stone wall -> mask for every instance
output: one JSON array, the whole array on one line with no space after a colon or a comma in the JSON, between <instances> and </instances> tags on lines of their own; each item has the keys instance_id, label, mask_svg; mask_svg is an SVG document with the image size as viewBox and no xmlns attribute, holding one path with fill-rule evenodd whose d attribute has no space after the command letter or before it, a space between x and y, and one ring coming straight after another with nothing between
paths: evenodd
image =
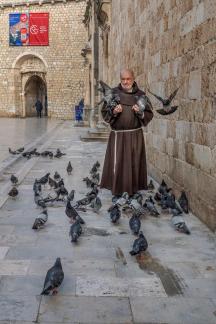
<instances>
[{"instance_id":1,"label":"stone wall","mask_svg":"<svg viewBox=\"0 0 216 324\"><path fill-rule=\"evenodd\" d=\"M26 1L26 5L15 6L14 8L0 8L0 24L1 28L0 39L0 96L1 100L0 105L0 116L25 116L25 85L30 77L35 74L39 76L47 86L48 108L48 116L53 117L71 119L74 111L72 108L82 96L84 96L86 90L87 68L81 55L81 49L84 47L87 40L87 32L82 22L86 5L86 1L79 0L77 1L70 0L70 1L48 3L40 5L37 3L31 5L31 1ZM9 19L8 14L14 12L49 12L49 46L37 46L15 47L9 46ZM12 1L10 0L1 0L1 3L13 3L25 2L22 0ZM28 67L26 67L26 60L28 60Z\"/></svg>"},{"instance_id":2,"label":"stone wall","mask_svg":"<svg viewBox=\"0 0 216 324\"><path fill-rule=\"evenodd\" d=\"M153 120L146 130L146 137L149 173L159 182L163 177L175 190L177 195L181 189L185 190L189 197L191 210L214 231L216 227L216 1L212 0L114 0L112 4L112 20L110 38L111 49L110 62L110 78L113 86L119 81L119 72L122 67L129 67L134 70L140 87L146 90L148 87L154 92L164 96L169 95L176 87L180 88L173 103L179 105L178 110L172 115L164 117L155 112ZM154 110L160 107L158 101L148 94L153 104Z\"/></svg>"}]
</instances>

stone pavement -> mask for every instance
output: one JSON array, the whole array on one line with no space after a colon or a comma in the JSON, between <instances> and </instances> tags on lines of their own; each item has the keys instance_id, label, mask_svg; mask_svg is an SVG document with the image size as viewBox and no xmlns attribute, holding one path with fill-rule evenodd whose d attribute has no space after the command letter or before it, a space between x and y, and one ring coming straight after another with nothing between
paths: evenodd
<instances>
[{"instance_id":1,"label":"stone pavement","mask_svg":"<svg viewBox=\"0 0 216 324\"><path fill-rule=\"evenodd\" d=\"M79 212L87 224L83 226L84 232L77 245L71 243L68 235L70 226L61 204L48 208L49 219L45 227L36 233L31 228L34 220L40 211L34 203L32 187L33 181L49 171L53 174L56 170L64 177L66 188L76 190L75 199L79 199L89 191L81 179L88 174L91 167L97 159L102 164L107 143L81 142L79 138L85 133L86 129L74 127L67 121L57 129L54 136L43 145L55 151L57 147L68 154L60 159L33 158L24 175L20 185L17 199L8 199L0 210L0 324L7 323L28 324L33 322L46 324L67 323L118 324L125 323L211 324L216 323L216 275L215 236L192 214L186 215L185 218L192 234L189 236L175 232L170 223L170 215L163 212L158 219L148 215L142 218L142 228L149 244L148 251L138 258L130 256L129 252L135 237L130 233L127 214L123 214L118 225L111 224L107 211L111 201L111 194L106 190L101 190L99 195L104 205L98 214L89 209L85 212ZM61 257L65 278L57 296L40 296L47 270L53 265L56 257ZM26 160L22 159L17 167L12 167L4 174L4 181L14 169L18 173L18 166L25 169ZM74 169L72 176L67 176L65 168L70 160Z\"/></svg>"}]
</instances>

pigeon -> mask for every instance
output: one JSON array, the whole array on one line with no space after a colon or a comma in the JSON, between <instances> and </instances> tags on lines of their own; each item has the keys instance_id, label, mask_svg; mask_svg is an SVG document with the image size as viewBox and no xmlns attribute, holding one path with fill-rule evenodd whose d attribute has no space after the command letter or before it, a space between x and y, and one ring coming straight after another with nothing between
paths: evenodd
<instances>
[{"instance_id":1,"label":"pigeon","mask_svg":"<svg viewBox=\"0 0 216 324\"><path fill-rule=\"evenodd\" d=\"M88 177L83 178L83 181L86 182L87 187L89 188L90 187L94 187L95 183Z\"/></svg>"},{"instance_id":2,"label":"pigeon","mask_svg":"<svg viewBox=\"0 0 216 324\"><path fill-rule=\"evenodd\" d=\"M98 168L97 167L95 163L90 171L90 174L92 174L96 173Z\"/></svg>"},{"instance_id":3,"label":"pigeon","mask_svg":"<svg viewBox=\"0 0 216 324\"><path fill-rule=\"evenodd\" d=\"M162 195L158 192L156 192L154 196L154 199L159 202L161 201Z\"/></svg>"},{"instance_id":4,"label":"pigeon","mask_svg":"<svg viewBox=\"0 0 216 324\"><path fill-rule=\"evenodd\" d=\"M88 197L85 197L77 201L76 202L75 207L84 206L88 205L91 201L90 200Z\"/></svg>"},{"instance_id":5,"label":"pigeon","mask_svg":"<svg viewBox=\"0 0 216 324\"><path fill-rule=\"evenodd\" d=\"M96 184L91 191L86 194L86 198L87 196L91 201L96 198L98 194L98 189Z\"/></svg>"},{"instance_id":6,"label":"pigeon","mask_svg":"<svg viewBox=\"0 0 216 324\"><path fill-rule=\"evenodd\" d=\"M185 191L182 191L181 194L180 198L178 200L179 203L184 212L187 214L189 213L189 205L187 197Z\"/></svg>"},{"instance_id":7,"label":"pigeon","mask_svg":"<svg viewBox=\"0 0 216 324\"><path fill-rule=\"evenodd\" d=\"M38 218L36 218L34 223L32 227L32 229L37 229L35 230L39 229L47 222L48 218L47 210L45 209L41 214L36 217Z\"/></svg>"},{"instance_id":8,"label":"pigeon","mask_svg":"<svg viewBox=\"0 0 216 324\"><path fill-rule=\"evenodd\" d=\"M80 224L85 224L85 222L81 217L76 210L71 204L69 200L68 199L66 206L65 213L68 217L69 219L74 220L79 220Z\"/></svg>"},{"instance_id":9,"label":"pigeon","mask_svg":"<svg viewBox=\"0 0 216 324\"><path fill-rule=\"evenodd\" d=\"M64 186L64 180L61 178L57 183L57 187L60 188L62 186Z\"/></svg>"},{"instance_id":10,"label":"pigeon","mask_svg":"<svg viewBox=\"0 0 216 324\"><path fill-rule=\"evenodd\" d=\"M54 156L53 152L50 151L49 154L50 159L52 159Z\"/></svg>"},{"instance_id":11,"label":"pigeon","mask_svg":"<svg viewBox=\"0 0 216 324\"><path fill-rule=\"evenodd\" d=\"M61 177L59 173L56 171L54 175L54 179L57 181L60 180Z\"/></svg>"},{"instance_id":12,"label":"pigeon","mask_svg":"<svg viewBox=\"0 0 216 324\"><path fill-rule=\"evenodd\" d=\"M44 201L42 196L41 196L39 192L35 192L34 197L35 204L38 205L38 206L43 208L46 209L46 205Z\"/></svg>"},{"instance_id":13,"label":"pigeon","mask_svg":"<svg viewBox=\"0 0 216 324\"><path fill-rule=\"evenodd\" d=\"M80 223L79 220L76 220L71 226L69 234L71 238L71 242L77 242L78 239L82 232L82 228Z\"/></svg>"},{"instance_id":14,"label":"pigeon","mask_svg":"<svg viewBox=\"0 0 216 324\"><path fill-rule=\"evenodd\" d=\"M90 205L91 208L93 208L93 211L97 213L100 209L102 207L102 203L100 198L99 197L95 197L97 198L93 199Z\"/></svg>"},{"instance_id":15,"label":"pigeon","mask_svg":"<svg viewBox=\"0 0 216 324\"><path fill-rule=\"evenodd\" d=\"M147 198L143 206L145 208L150 212L150 215L157 217L159 216L157 215L161 215L160 214L155 206L155 204L151 196L148 198Z\"/></svg>"},{"instance_id":16,"label":"pigeon","mask_svg":"<svg viewBox=\"0 0 216 324\"><path fill-rule=\"evenodd\" d=\"M64 277L64 273L62 268L61 259L59 258L57 258L53 267L50 268L47 273L46 276L44 284L43 290L41 293L41 295L50 295L50 294L54 295L58 293L58 289L63 281Z\"/></svg>"},{"instance_id":17,"label":"pigeon","mask_svg":"<svg viewBox=\"0 0 216 324\"><path fill-rule=\"evenodd\" d=\"M92 180L94 183L95 181L97 185L98 184L100 180L100 174L98 173L93 173L92 176Z\"/></svg>"},{"instance_id":18,"label":"pigeon","mask_svg":"<svg viewBox=\"0 0 216 324\"><path fill-rule=\"evenodd\" d=\"M24 147L22 147L18 149L15 151L21 153L24 151Z\"/></svg>"},{"instance_id":19,"label":"pigeon","mask_svg":"<svg viewBox=\"0 0 216 324\"><path fill-rule=\"evenodd\" d=\"M153 183L153 182L152 178L147 186L148 190L150 191L154 191L155 187Z\"/></svg>"},{"instance_id":20,"label":"pigeon","mask_svg":"<svg viewBox=\"0 0 216 324\"><path fill-rule=\"evenodd\" d=\"M112 223L116 223L120 218L121 216L121 212L118 206L116 205L115 205L110 212L110 218Z\"/></svg>"},{"instance_id":21,"label":"pigeon","mask_svg":"<svg viewBox=\"0 0 216 324\"><path fill-rule=\"evenodd\" d=\"M48 181L48 185L49 183L50 188L54 188L54 189L58 188L58 185L56 181L49 176Z\"/></svg>"},{"instance_id":22,"label":"pigeon","mask_svg":"<svg viewBox=\"0 0 216 324\"><path fill-rule=\"evenodd\" d=\"M141 224L141 222L137 214L135 212L134 215L130 218L129 222L129 226L134 235L138 235L140 230Z\"/></svg>"},{"instance_id":23,"label":"pigeon","mask_svg":"<svg viewBox=\"0 0 216 324\"><path fill-rule=\"evenodd\" d=\"M163 194L167 192L168 187L164 180L163 179L158 189L158 192L161 194Z\"/></svg>"},{"instance_id":24,"label":"pigeon","mask_svg":"<svg viewBox=\"0 0 216 324\"><path fill-rule=\"evenodd\" d=\"M42 152L39 154L43 157L45 157L49 156L50 151L46 150Z\"/></svg>"},{"instance_id":25,"label":"pigeon","mask_svg":"<svg viewBox=\"0 0 216 324\"><path fill-rule=\"evenodd\" d=\"M10 154L15 155L17 154L17 152L12 150L11 148L8 148Z\"/></svg>"},{"instance_id":26,"label":"pigeon","mask_svg":"<svg viewBox=\"0 0 216 324\"><path fill-rule=\"evenodd\" d=\"M65 155L66 155L66 153L62 153L59 148L56 150L56 155L55 153L54 157L59 158Z\"/></svg>"},{"instance_id":27,"label":"pigeon","mask_svg":"<svg viewBox=\"0 0 216 324\"><path fill-rule=\"evenodd\" d=\"M110 109L109 110L111 114L113 110L116 106L116 105L120 104L120 98L118 94L110 87L107 84L100 80L99 83L100 83L103 95L103 97L101 101L98 105L103 102L105 102L108 109Z\"/></svg>"},{"instance_id":28,"label":"pigeon","mask_svg":"<svg viewBox=\"0 0 216 324\"><path fill-rule=\"evenodd\" d=\"M137 100L136 104L138 105L139 109L139 111L135 114L142 116L143 116L143 114L145 110L148 103L148 100L146 96L144 95L140 95L142 96L135 96L136 100Z\"/></svg>"},{"instance_id":29,"label":"pigeon","mask_svg":"<svg viewBox=\"0 0 216 324\"><path fill-rule=\"evenodd\" d=\"M173 113L177 110L178 106L171 106L171 103L174 98L176 95L179 89L178 87L167 99L163 99L163 98L153 93L149 90L148 91L154 96L163 104L163 108L161 109L156 110L159 114L163 115L167 115Z\"/></svg>"},{"instance_id":30,"label":"pigeon","mask_svg":"<svg viewBox=\"0 0 216 324\"><path fill-rule=\"evenodd\" d=\"M71 190L71 191L68 195L67 200L69 201L73 201L75 193L75 190Z\"/></svg>"},{"instance_id":31,"label":"pigeon","mask_svg":"<svg viewBox=\"0 0 216 324\"><path fill-rule=\"evenodd\" d=\"M17 188L16 187L12 187L12 188L8 193L9 196L13 198L15 198L18 194L19 193Z\"/></svg>"},{"instance_id":32,"label":"pigeon","mask_svg":"<svg viewBox=\"0 0 216 324\"><path fill-rule=\"evenodd\" d=\"M66 169L66 170L69 176L71 174L73 169L70 161L69 161L68 165Z\"/></svg>"},{"instance_id":33,"label":"pigeon","mask_svg":"<svg viewBox=\"0 0 216 324\"><path fill-rule=\"evenodd\" d=\"M40 183L36 178L33 185L33 190L34 192L38 192L38 193L42 191L42 187Z\"/></svg>"},{"instance_id":34,"label":"pigeon","mask_svg":"<svg viewBox=\"0 0 216 324\"><path fill-rule=\"evenodd\" d=\"M132 255L136 255L143 251L146 251L147 247L148 249L148 244L146 239L142 231L140 231L139 236L135 241L134 241L132 250L129 253Z\"/></svg>"},{"instance_id":35,"label":"pigeon","mask_svg":"<svg viewBox=\"0 0 216 324\"><path fill-rule=\"evenodd\" d=\"M56 196L57 200L61 200L62 198L64 201L65 196L68 196L68 192L66 188L65 189L64 185L61 185L60 188L59 187L57 191L56 189L57 197Z\"/></svg>"},{"instance_id":36,"label":"pigeon","mask_svg":"<svg viewBox=\"0 0 216 324\"><path fill-rule=\"evenodd\" d=\"M96 160L95 165L98 169L100 166L100 165L99 161L97 161Z\"/></svg>"},{"instance_id":37,"label":"pigeon","mask_svg":"<svg viewBox=\"0 0 216 324\"><path fill-rule=\"evenodd\" d=\"M18 178L14 175L12 174L10 179L12 184L15 185L17 185L18 181Z\"/></svg>"},{"instance_id":38,"label":"pigeon","mask_svg":"<svg viewBox=\"0 0 216 324\"><path fill-rule=\"evenodd\" d=\"M39 182L39 183L45 186L45 185L48 181L50 173L48 173L37 181Z\"/></svg>"},{"instance_id":39,"label":"pigeon","mask_svg":"<svg viewBox=\"0 0 216 324\"><path fill-rule=\"evenodd\" d=\"M172 217L171 222L174 227L176 231L178 231L182 233L189 234L187 235L191 234L191 233L186 224L184 220L181 216L177 215Z\"/></svg>"},{"instance_id":40,"label":"pigeon","mask_svg":"<svg viewBox=\"0 0 216 324\"><path fill-rule=\"evenodd\" d=\"M139 204L142 204L143 197L141 193L138 192L136 193L132 196L132 200L135 199L136 199Z\"/></svg>"}]
</instances>

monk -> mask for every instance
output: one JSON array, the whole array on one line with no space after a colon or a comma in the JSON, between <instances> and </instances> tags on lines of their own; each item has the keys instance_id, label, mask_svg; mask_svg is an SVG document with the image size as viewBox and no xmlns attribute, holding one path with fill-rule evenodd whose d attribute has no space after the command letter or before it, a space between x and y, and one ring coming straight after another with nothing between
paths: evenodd
<instances>
[{"instance_id":1,"label":"monk","mask_svg":"<svg viewBox=\"0 0 216 324\"><path fill-rule=\"evenodd\" d=\"M120 74L120 83L118 87L114 88L114 92L120 96L120 103L111 111L105 102L102 108L102 116L105 121L110 124L111 130L108 142L103 169L100 187L111 190L114 199L122 195L122 193L126 192L131 196L138 191L147 189L147 172L145 146L142 126L147 126L153 117L152 106L150 100L146 97L147 102L144 113L140 111L139 107L136 103L138 97L146 94L138 88L133 71L129 69L123 69Z\"/></svg>"}]
</instances>

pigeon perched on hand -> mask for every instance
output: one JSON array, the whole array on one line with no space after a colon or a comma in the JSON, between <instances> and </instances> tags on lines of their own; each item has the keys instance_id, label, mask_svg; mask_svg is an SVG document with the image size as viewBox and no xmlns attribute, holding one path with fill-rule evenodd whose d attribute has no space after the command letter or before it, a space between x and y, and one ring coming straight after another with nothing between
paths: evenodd
<instances>
[{"instance_id":1,"label":"pigeon perched on hand","mask_svg":"<svg viewBox=\"0 0 216 324\"><path fill-rule=\"evenodd\" d=\"M18 194L19 193L17 188L16 187L12 187L12 188L8 193L9 196L13 198L15 198Z\"/></svg>"},{"instance_id":2,"label":"pigeon perched on hand","mask_svg":"<svg viewBox=\"0 0 216 324\"><path fill-rule=\"evenodd\" d=\"M148 249L148 244L146 239L142 231L140 231L139 236L135 241L134 241L132 250L129 253L132 255L136 255L141 253L142 251L146 251L147 247Z\"/></svg>"},{"instance_id":3,"label":"pigeon perched on hand","mask_svg":"<svg viewBox=\"0 0 216 324\"><path fill-rule=\"evenodd\" d=\"M185 191L182 191L181 194L180 198L178 200L179 203L184 212L187 214L189 213L189 204Z\"/></svg>"},{"instance_id":4,"label":"pigeon perched on hand","mask_svg":"<svg viewBox=\"0 0 216 324\"><path fill-rule=\"evenodd\" d=\"M46 223L48 219L48 214L46 208L41 214L37 216L34 223L32 227L32 229L37 229L35 230L39 229L44 226L45 222Z\"/></svg>"},{"instance_id":5,"label":"pigeon perched on hand","mask_svg":"<svg viewBox=\"0 0 216 324\"><path fill-rule=\"evenodd\" d=\"M112 114L113 109L117 106L116 105L120 104L120 98L118 94L110 87L105 83L103 81L99 81L99 83L100 83L103 95L103 97L100 103L105 102L111 114Z\"/></svg>"},{"instance_id":6,"label":"pigeon perched on hand","mask_svg":"<svg viewBox=\"0 0 216 324\"><path fill-rule=\"evenodd\" d=\"M66 169L66 170L69 176L70 175L71 175L73 169L70 161L69 161L68 165Z\"/></svg>"},{"instance_id":7,"label":"pigeon perched on hand","mask_svg":"<svg viewBox=\"0 0 216 324\"><path fill-rule=\"evenodd\" d=\"M179 89L178 87L168 98L164 99L161 97L153 93L148 89L149 92L160 101L163 105L163 109L160 109L156 110L159 114L163 115L167 115L172 113L176 111L178 107L179 106L171 106L171 103L174 98L176 95Z\"/></svg>"},{"instance_id":8,"label":"pigeon perched on hand","mask_svg":"<svg viewBox=\"0 0 216 324\"><path fill-rule=\"evenodd\" d=\"M71 242L77 242L78 239L82 233L82 228L80 223L79 220L76 220L71 226L69 234L71 238Z\"/></svg>"},{"instance_id":9,"label":"pigeon perched on hand","mask_svg":"<svg viewBox=\"0 0 216 324\"><path fill-rule=\"evenodd\" d=\"M16 186L18 182L18 178L14 175L12 174L10 179L12 184Z\"/></svg>"},{"instance_id":10,"label":"pigeon perched on hand","mask_svg":"<svg viewBox=\"0 0 216 324\"><path fill-rule=\"evenodd\" d=\"M50 268L47 273L45 279L43 290L41 293L41 295L50 295L50 294L54 295L58 293L58 289L62 283L64 278L64 273L62 268L61 259L59 258L57 258L53 267Z\"/></svg>"},{"instance_id":11,"label":"pigeon perched on hand","mask_svg":"<svg viewBox=\"0 0 216 324\"><path fill-rule=\"evenodd\" d=\"M131 230L134 235L138 235L140 230L141 224L141 222L138 215L135 212L131 218L130 218L129 222L129 226Z\"/></svg>"}]
</instances>

